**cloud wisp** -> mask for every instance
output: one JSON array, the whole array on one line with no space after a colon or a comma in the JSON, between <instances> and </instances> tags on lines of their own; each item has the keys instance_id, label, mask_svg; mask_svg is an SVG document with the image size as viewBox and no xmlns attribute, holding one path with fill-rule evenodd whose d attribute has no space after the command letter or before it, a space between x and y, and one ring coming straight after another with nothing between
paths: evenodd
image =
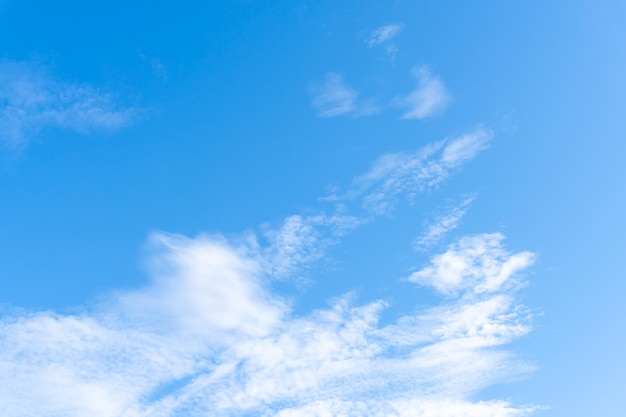
<instances>
[{"instance_id":1,"label":"cloud wisp","mask_svg":"<svg viewBox=\"0 0 626 417\"><path fill-rule=\"evenodd\" d=\"M301 279L304 271L308 266L324 260L328 250L344 236L360 226L375 220L377 216L390 214L397 205L403 200L413 203L419 194L436 189L452 174L487 148L493 134L490 129L480 126L461 135L430 144L414 152L391 153L378 158L365 173L356 177L344 193L335 186L332 193L319 199L325 202L334 203L335 207L329 212L320 212L306 216L298 215L288 216L278 228L266 227L264 235L268 245L264 252L264 256L271 265L273 279ZM460 210L471 203L469 198L456 214L460 216ZM453 229L452 219L448 219L447 228Z\"/></svg>"},{"instance_id":2,"label":"cloud wisp","mask_svg":"<svg viewBox=\"0 0 626 417\"><path fill-rule=\"evenodd\" d=\"M373 47L384 44L394 38L403 31L404 25L400 23L396 23L382 26L372 31L367 40L367 43L370 48Z\"/></svg>"},{"instance_id":3,"label":"cloud wisp","mask_svg":"<svg viewBox=\"0 0 626 417\"><path fill-rule=\"evenodd\" d=\"M344 115L350 115L356 117L367 116L377 114L379 111L372 101L362 101L358 100L358 91L346 84L341 74L333 72L329 72L326 76L324 81L320 83L312 83L309 90L313 98L312 105L319 117L332 117Z\"/></svg>"},{"instance_id":4,"label":"cloud wisp","mask_svg":"<svg viewBox=\"0 0 626 417\"><path fill-rule=\"evenodd\" d=\"M465 215L470 204L475 200L476 196L474 195L464 200L459 204L451 209L446 213L437 217L434 221L427 225L425 232L422 235L415 239L414 244L417 250L425 250L440 242L445 235L452 230L456 229Z\"/></svg>"},{"instance_id":5,"label":"cloud wisp","mask_svg":"<svg viewBox=\"0 0 626 417\"><path fill-rule=\"evenodd\" d=\"M114 130L129 125L137 115L137 110L121 106L113 99L111 94L105 93L91 86L60 81L53 77L42 68L32 64L5 60L0 62L0 141L9 147L18 148L25 145L42 130L48 128L59 128L68 129L83 133L87 133L95 129Z\"/></svg>"},{"instance_id":6,"label":"cloud wisp","mask_svg":"<svg viewBox=\"0 0 626 417\"><path fill-rule=\"evenodd\" d=\"M318 116L327 118L348 115L354 117L372 116L381 113L385 108L377 105L375 99L365 100L359 100L359 91L346 83L342 74L334 72L328 72L323 82L315 82L310 84L309 91L312 97L312 106L316 111ZM417 79L418 85L410 94L392 99L390 106L404 109L400 118L419 120L437 116L444 112L452 100L451 96L442 80L431 73L429 67L423 66L413 70L413 76ZM396 49L392 47L387 51L392 55L396 54Z\"/></svg>"},{"instance_id":7,"label":"cloud wisp","mask_svg":"<svg viewBox=\"0 0 626 417\"><path fill-rule=\"evenodd\" d=\"M396 37L404 30L404 24L398 23L381 26L370 33L366 41L369 48L372 48L380 46L384 46L384 49L387 53L392 61L394 61L399 49L392 41Z\"/></svg>"},{"instance_id":8,"label":"cloud wisp","mask_svg":"<svg viewBox=\"0 0 626 417\"><path fill-rule=\"evenodd\" d=\"M418 193L434 189L440 185L450 174L475 157L486 148L493 137L493 132L485 127L479 126L474 129L457 137L444 140L428 145L415 152L409 153L405 152L391 153L382 156L373 163L369 171L355 179L351 189L343 196L332 195L328 199L343 200L351 200L360 199L363 206L370 212L376 214L389 213L401 198L413 200Z\"/></svg>"},{"instance_id":9,"label":"cloud wisp","mask_svg":"<svg viewBox=\"0 0 626 417\"><path fill-rule=\"evenodd\" d=\"M288 301L273 293L266 278L265 261L255 245L234 244L221 237L187 237L158 234L152 237L154 248L150 285L142 289L117 294L90 312L73 315L44 312L4 316L0 324L0 404L8 415L19 417L49 415L106 417L245 416L436 416L441 417L476 416L512 417L530 414L533 407L516 407L504 401L471 401L472 395L486 386L530 371L530 366L500 347L530 331L528 314L515 298L520 272L532 262L531 253L510 254L502 247L500 235L480 235L467 238L432 259L430 264L409 279L448 295L442 304L403 317L388 326L378 325L378 319L386 304L380 300L358 305L350 295L338 298L330 306L299 317L292 312ZM447 258L468 266L451 271L444 266ZM457 280L468 275L471 279L462 283Z\"/></svg>"},{"instance_id":10,"label":"cloud wisp","mask_svg":"<svg viewBox=\"0 0 626 417\"><path fill-rule=\"evenodd\" d=\"M423 119L441 114L447 108L451 101L451 97L442 80L436 76L432 75L428 67L423 66L413 70L413 74L417 81L419 86L407 96L397 100L398 106L407 108L401 117L405 119Z\"/></svg>"}]
</instances>

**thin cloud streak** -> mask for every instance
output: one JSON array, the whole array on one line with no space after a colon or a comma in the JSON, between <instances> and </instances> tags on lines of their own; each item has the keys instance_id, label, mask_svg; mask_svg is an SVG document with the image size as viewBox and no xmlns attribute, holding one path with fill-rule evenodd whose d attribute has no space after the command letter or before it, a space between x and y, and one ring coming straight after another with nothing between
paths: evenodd
<instances>
[{"instance_id":1,"label":"thin cloud streak","mask_svg":"<svg viewBox=\"0 0 626 417\"><path fill-rule=\"evenodd\" d=\"M417 250L425 250L440 242L447 233L457 228L465 215L470 204L475 200L476 196L471 196L463 201L443 215L441 215L433 222L427 225L425 232L422 235L415 239L414 244Z\"/></svg>"},{"instance_id":2,"label":"thin cloud streak","mask_svg":"<svg viewBox=\"0 0 626 417\"><path fill-rule=\"evenodd\" d=\"M102 92L91 86L65 82L55 79L42 68L32 64L4 60L0 62L0 142L15 149L24 146L44 128L59 128L72 130L82 133L87 133L95 129L115 130L130 124L137 117L137 110L118 105L110 94Z\"/></svg>"},{"instance_id":3,"label":"thin cloud streak","mask_svg":"<svg viewBox=\"0 0 626 417\"><path fill-rule=\"evenodd\" d=\"M361 199L363 207L370 212L377 215L388 213L397 204L401 197L414 201L417 194L436 188L454 171L478 155L478 153L487 148L490 141L493 137L493 132L487 128L480 126L455 138L441 141L428 145L413 153L402 152L386 154L375 161L369 171L356 178L352 187L347 194L341 197L334 195L336 200L350 200Z\"/></svg>"},{"instance_id":4,"label":"thin cloud streak","mask_svg":"<svg viewBox=\"0 0 626 417\"><path fill-rule=\"evenodd\" d=\"M389 41L401 33L404 28L403 24L397 23L399 24L391 24L382 26L374 30L370 35L367 42L370 48L376 46L380 45Z\"/></svg>"}]
</instances>

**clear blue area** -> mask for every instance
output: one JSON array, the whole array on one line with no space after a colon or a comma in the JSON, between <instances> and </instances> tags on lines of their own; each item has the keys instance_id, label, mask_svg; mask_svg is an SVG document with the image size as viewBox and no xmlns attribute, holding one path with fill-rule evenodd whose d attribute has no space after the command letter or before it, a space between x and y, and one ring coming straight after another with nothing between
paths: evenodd
<instances>
[{"instance_id":1,"label":"clear blue area","mask_svg":"<svg viewBox=\"0 0 626 417\"><path fill-rule=\"evenodd\" d=\"M413 149L484 123L496 132L492 145L439 190L419 198L414 205L402 204L394 214L356 231L331 251L334 261L320 268L307 288L295 289L281 282L287 293L300 292L302 311L323 305L324 300L355 288L364 300L394 299L393 317L421 292L400 280L427 256L413 251L410 244L442 202L473 192L478 195L456 234L503 231L512 250L532 250L539 255L523 299L537 313L534 331L513 348L539 367L528 379L488 389L483 395L548 406L540 415L570 417L619 414L626 389L626 302L626 265L623 254L626 247L626 5L618 0L553 2L351 1L152 1L4 0L0 2L0 59L37 63L59 79L110 91L126 106L142 109L137 120L127 128L83 134L53 127L42 130L22 151L0 150L0 303L24 308L61 310L88 302L106 292L143 285L142 248L149 233L156 230L193 235L205 231L234 235L320 206L318 199L332 183L344 187L382 153ZM330 71L340 72L363 96L390 100L415 88L410 69L425 64L444 81L454 100L445 114L423 120L398 120L398 110L370 117L319 118L312 107L309 86ZM406 29L393 41L399 50L394 60L381 48L367 48L366 35L383 24L402 22Z\"/></svg>"}]
</instances>

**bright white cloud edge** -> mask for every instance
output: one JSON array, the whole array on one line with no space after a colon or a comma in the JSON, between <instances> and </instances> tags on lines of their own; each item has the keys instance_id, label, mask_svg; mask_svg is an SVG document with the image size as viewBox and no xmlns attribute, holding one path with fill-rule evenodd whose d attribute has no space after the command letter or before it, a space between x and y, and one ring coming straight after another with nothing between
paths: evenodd
<instances>
[{"instance_id":1,"label":"bright white cloud edge","mask_svg":"<svg viewBox=\"0 0 626 417\"><path fill-rule=\"evenodd\" d=\"M483 387L527 373L532 367L501 347L531 331L529 312L516 299L516 290L523 284L522 273L535 259L531 252L509 253L500 234L482 234L462 238L409 277L411 282L431 288L445 296L440 306L419 310L385 326L377 322L386 303L380 300L359 305L351 294L339 297L329 307L300 316L293 313L289 301L272 292L271 281L275 275L292 274L298 265L318 262L328 245L360 224L360 217L337 214L287 218L284 227L269 235L271 246L263 247L252 234L235 242L219 236L190 238L159 233L152 236L151 283L143 289L115 294L91 310L72 315L47 312L5 314L0 324L0 407L12 416L124 417L229 416L472 416L512 417L531 414L534 408L516 406L504 401L475 401L471 398ZM417 153L420 164L405 163L418 157L400 159L401 163L379 162L353 185L360 194L358 207L373 190L394 199L399 193L442 181L450 169L474 157L492 135L482 128L458 138L432 145ZM424 166L440 167L424 176ZM389 181L403 185L382 188Z\"/></svg>"}]
</instances>

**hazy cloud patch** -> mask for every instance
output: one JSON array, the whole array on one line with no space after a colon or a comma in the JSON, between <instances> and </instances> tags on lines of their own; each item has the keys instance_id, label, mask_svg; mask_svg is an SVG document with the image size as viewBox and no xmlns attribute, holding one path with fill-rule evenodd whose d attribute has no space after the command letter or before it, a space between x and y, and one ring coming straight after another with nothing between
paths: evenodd
<instances>
[{"instance_id":1,"label":"hazy cloud patch","mask_svg":"<svg viewBox=\"0 0 626 417\"><path fill-rule=\"evenodd\" d=\"M5 60L0 62L0 141L10 147L20 147L25 145L42 130L48 128L60 128L86 133L96 129L114 130L131 124L137 116L137 109L120 105L110 93L102 91L90 85L67 82L56 79L44 68L33 64Z\"/></svg>"},{"instance_id":2,"label":"hazy cloud patch","mask_svg":"<svg viewBox=\"0 0 626 417\"><path fill-rule=\"evenodd\" d=\"M397 101L398 104L406 109L402 116L405 119L422 119L434 116L440 114L447 108L451 101L451 97L442 80L436 76L432 75L428 67L422 66L414 70L413 74L416 79L418 84L416 89L406 96Z\"/></svg>"},{"instance_id":3,"label":"hazy cloud patch","mask_svg":"<svg viewBox=\"0 0 626 417\"><path fill-rule=\"evenodd\" d=\"M344 115L351 115L355 117L367 116L377 114L379 111L372 101L364 101L358 100L358 91L346 84L342 75L334 72L329 72L326 76L323 82L312 83L309 89L313 99L312 105L319 117L334 117Z\"/></svg>"},{"instance_id":4,"label":"hazy cloud patch","mask_svg":"<svg viewBox=\"0 0 626 417\"><path fill-rule=\"evenodd\" d=\"M367 40L367 43L370 48L376 46L380 45L389 41L394 38L400 33L404 30L404 24L396 23L382 26L372 31Z\"/></svg>"}]
</instances>

